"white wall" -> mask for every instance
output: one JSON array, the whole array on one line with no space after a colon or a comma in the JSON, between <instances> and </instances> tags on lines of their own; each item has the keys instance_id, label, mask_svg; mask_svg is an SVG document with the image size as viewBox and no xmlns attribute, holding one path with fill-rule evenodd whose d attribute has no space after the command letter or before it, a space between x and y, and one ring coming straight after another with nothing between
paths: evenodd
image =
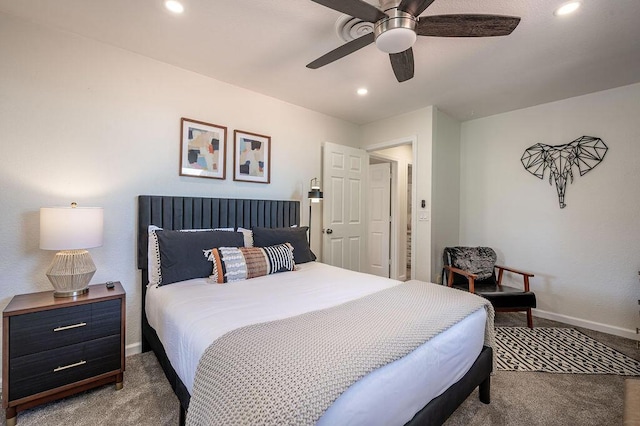
<instances>
[{"instance_id":1,"label":"white wall","mask_svg":"<svg viewBox=\"0 0 640 426\"><path fill-rule=\"evenodd\" d=\"M413 162L415 181L412 183L415 189L417 201L414 205L413 216L417 215L420 210L420 201L424 199L427 204L427 212L431 207L431 194L432 128L434 112L434 107L427 107L409 113L361 126L361 148L365 149L392 141L409 140L416 139L416 145L415 154ZM416 221L415 225L412 230L412 237L414 241L415 261L412 265L414 279L430 281L431 273L431 234L430 221Z\"/></svg>"},{"instance_id":2,"label":"white wall","mask_svg":"<svg viewBox=\"0 0 640 426\"><path fill-rule=\"evenodd\" d=\"M442 255L445 247L458 245L459 239L460 199L460 135L461 127L460 123L436 108L434 123L433 153L432 191L431 232L431 282L441 282L442 268Z\"/></svg>"},{"instance_id":3,"label":"white wall","mask_svg":"<svg viewBox=\"0 0 640 426\"><path fill-rule=\"evenodd\" d=\"M638 300L640 293L638 274L640 267L640 219L640 84L628 86L463 123L461 145L461 202L460 241L466 245L487 245L495 248L502 263L534 272L532 287L538 298L538 315L633 338L638 324ZM538 142L553 145L568 143L583 135L599 137L610 147L603 162L583 177L574 170L574 182L567 184L565 209L559 208L555 186L528 173L519 161L525 149Z\"/></svg>"},{"instance_id":4,"label":"white wall","mask_svg":"<svg viewBox=\"0 0 640 426\"><path fill-rule=\"evenodd\" d=\"M127 344L134 345L140 340L140 279L136 264L136 195L153 194L301 200L309 189L309 179L320 174L321 142L326 141L356 146L360 135L357 126L106 45L0 14L0 194L2 217L0 225L0 308L4 308L13 295L52 289L44 273L55 252L39 250L39 211L40 206L65 205L73 201L86 206L103 206L105 213L105 237L103 247L90 250L98 269L93 281L121 280L127 292ZM182 116L228 127L227 179L223 181L178 176L180 120ZM270 185L234 182L232 173L233 129L240 129L272 136L272 172ZM302 223L307 224L308 202L305 198L302 204ZM320 228L316 226L315 243L320 241Z\"/></svg>"}]
</instances>

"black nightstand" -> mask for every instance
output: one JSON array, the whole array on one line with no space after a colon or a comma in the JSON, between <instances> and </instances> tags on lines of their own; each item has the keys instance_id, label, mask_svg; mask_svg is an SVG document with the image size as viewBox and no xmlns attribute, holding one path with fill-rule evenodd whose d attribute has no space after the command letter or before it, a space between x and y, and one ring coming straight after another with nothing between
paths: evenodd
<instances>
[{"instance_id":1,"label":"black nightstand","mask_svg":"<svg viewBox=\"0 0 640 426\"><path fill-rule=\"evenodd\" d=\"M114 288L108 290L104 284L89 285L89 292L80 296L67 298L53 298L53 291L14 296L3 312L3 346L2 397L8 426L16 425L18 412L44 403L109 383L115 383L117 389L121 389L125 367L125 292L120 282L115 282Z\"/></svg>"}]
</instances>

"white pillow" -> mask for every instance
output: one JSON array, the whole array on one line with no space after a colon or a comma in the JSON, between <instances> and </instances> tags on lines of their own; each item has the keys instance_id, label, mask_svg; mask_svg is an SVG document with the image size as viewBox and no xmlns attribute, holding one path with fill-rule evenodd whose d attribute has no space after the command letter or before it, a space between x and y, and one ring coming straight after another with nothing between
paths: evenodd
<instances>
[{"instance_id":1,"label":"white pillow","mask_svg":"<svg viewBox=\"0 0 640 426\"><path fill-rule=\"evenodd\" d=\"M162 280L160 261L160 254L156 232L157 231L161 231L164 229L153 225L149 225L148 230L148 284L147 286L157 285L161 284ZM178 230L181 232L188 232L211 231L214 229L190 229Z\"/></svg>"},{"instance_id":2,"label":"white pillow","mask_svg":"<svg viewBox=\"0 0 640 426\"><path fill-rule=\"evenodd\" d=\"M253 247L254 245L253 234L252 230L243 228L242 227L238 227L236 232L241 232L243 233L244 241L244 246L247 247Z\"/></svg>"},{"instance_id":3,"label":"white pillow","mask_svg":"<svg viewBox=\"0 0 640 426\"><path fill-rule=\"evenodd\" d=\"M163 229L154 225L149 225L148 230L148 286L160 284L161 280L160 263L160 256L158 244L158 239L156 233L157 230L161 230Z\"/></svg>"}]
</instances>

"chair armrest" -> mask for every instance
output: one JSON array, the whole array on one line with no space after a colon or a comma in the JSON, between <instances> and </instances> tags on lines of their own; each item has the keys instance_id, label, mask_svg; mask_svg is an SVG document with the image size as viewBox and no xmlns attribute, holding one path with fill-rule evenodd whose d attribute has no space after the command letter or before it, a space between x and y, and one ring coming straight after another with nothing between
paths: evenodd
<instances>
[{"instance_id":1,"label":"chair armrest","mask_svg":"<svg viewBox=\"0 0 640 426\"><path fill-rule=\"evenodd\" d=\"M465 270L446 265L445 264L444 268L450 271L464 276L468 278L471 277L475 280L476 278L477 280L477 274L474 274Z\"/></svg>"},{"instance_id":2,"label":"chair armrest","mask_svg":"<svg viewBox=\"0 0 640 426\"><path fill-rule=\"evenodd\" d=\"M522 275L523 279L524 289L525 293L530 291L529 277L534 277L534 274L518 270L513 268L497 265L494 266L499 270L497 282L498 285L501 286L503 274L504 270L514 273Z\"/></svg>"},{"instance_id":3,"label":"chair armrest","mask_svg":"<svg viewBox=\"0 0 640 426\"><path fill-rule=\"evenodd\" d=\"M461 269L446 265L444 265L444 269L457 274L464 276L468 279L469 292L474 294L475 290L474 284L478 275ZM453 283L453 274L449 274L447 286L452 287Z\"/></svg>"},{"instance_id":4,"label":"chair armrest","mask_svg":"<svg viewBox=\"0 0 640 426\"><path fill-rule=\"evenodd\" d=\"M508 271L510 272L519 274L525 276L534 277L534 274L509 267L499 265L495 265L495 267L499 269Z\"/></svg>"}]
</instances>

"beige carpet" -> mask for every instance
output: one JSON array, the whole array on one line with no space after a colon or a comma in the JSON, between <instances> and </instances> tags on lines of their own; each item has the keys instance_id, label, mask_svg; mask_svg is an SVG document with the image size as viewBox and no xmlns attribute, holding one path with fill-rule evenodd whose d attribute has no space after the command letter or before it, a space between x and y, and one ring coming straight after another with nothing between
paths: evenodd
<instances>
[{"instance_id":1,"label":"beige carpet","mask_svg":"<svg viewBox=\"0 0 640 426\"><path fill-rule=\"evenodd\" d=\"M477 389L446 422L447 426L532 425L609 425L622 424L624 376L606 375L556 374L550 373L497 371L492 378L492 403L486 406L478 400ZM114 386L106 386L20 413L18 417L18 426L54 426L61 425L84 426L115 425L178 425L178 402L152 352L128 357L125 376L124 389L115 392ZM588 330L579 329L593 338L635 359L640 360L640 352L633 341ZM524 317L519 314L497 314L496 326L524 326ZM535 326L553 327L564 326L557 322L535 319Z\"/></svg>"}]
</instances>

